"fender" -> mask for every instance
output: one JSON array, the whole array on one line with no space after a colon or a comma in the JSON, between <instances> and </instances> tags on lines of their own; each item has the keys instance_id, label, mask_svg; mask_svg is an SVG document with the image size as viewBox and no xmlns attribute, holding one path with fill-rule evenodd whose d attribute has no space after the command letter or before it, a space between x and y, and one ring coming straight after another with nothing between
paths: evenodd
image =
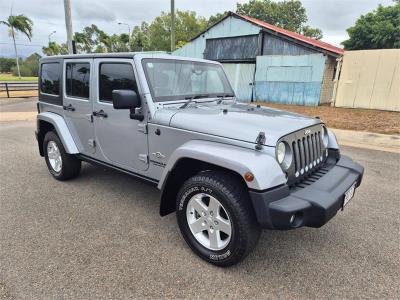
<instances>
[{"instance_id":1,"label":"fender","mask_svg":"<svg viewBox=\"0 0 400 300\"><path fill-rule=\"evenodd\" d=\"M335 135L332 130L331 130L327 128L328 138L328 148L333 149L339 149L339 145L338 145L336 136Z\"/></svg>"},{"instance_id":2,"label":"fender","mask_svg":"<svg viewBox=\"0 0 400 300\"><path fill-rule=\"evenodd\" d=\"M162 191L169 174L170 174L177 162L182 158L191 158L212 164L234 171L243 177L246 172L251 172L254 176L254 181L246 183L249 189L264 190L286 183L286 178L275 158L264 152L213 142L198 140L193 140L184 144L175 150L170 157L159 182L158 187Z\"/></svg>"},{"instance_id":3,"label":"fender","mask_svg":"<svg viewBox=\"0 0 400 300\"><path fill-rule=\"evenodd\" d=\"M50 112L42 112L44 113L39 113L37 116L37 122L39 123L40 120L47 122L53 125L57 133L60 138L67 153L72 154L76 154L80 153L65 122L64 118L57 114ZM39 126L37 130L40 130Z\"/></svg>"}]
</instances>

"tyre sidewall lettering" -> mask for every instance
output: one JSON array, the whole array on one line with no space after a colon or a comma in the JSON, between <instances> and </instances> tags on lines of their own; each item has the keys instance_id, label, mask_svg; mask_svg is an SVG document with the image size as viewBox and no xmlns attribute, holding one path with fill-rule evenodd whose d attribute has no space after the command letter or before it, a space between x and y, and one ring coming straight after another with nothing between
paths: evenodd
<instances>
[{"instance_id":1,"label":"tyre sidewall lettering","mask_svg":"<svg viewBox=\"0 0 400 300\"><path fill-rule=\"evenodd\" d=\"M177 211L178 218L178 222L184 229L186 233L184 237L187 241L189 245L195 252L204 257L210 260L217 261L221 261L230 257L232 253L232 249L233 245L237 242L235 233L234 222L228 208L226 204L225 198L220 193L216 192L211 188L200 184L191 186L183 193L179 199L179 203ZM206 193L218 199L224 207L227 212L232 223L232 235L231 240L228 245L224 249L217 251L210 250L206 248L198 242L191 232L186 218L186 210L188 203L192 196L199 193Z\"/></svg>"}]
</instances>

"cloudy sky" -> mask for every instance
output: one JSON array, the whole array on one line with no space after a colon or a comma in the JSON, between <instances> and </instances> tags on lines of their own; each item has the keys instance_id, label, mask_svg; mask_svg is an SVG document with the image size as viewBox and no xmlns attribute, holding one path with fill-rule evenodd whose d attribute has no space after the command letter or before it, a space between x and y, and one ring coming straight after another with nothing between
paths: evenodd
<instances>
[{"instance_id":1,"label":"cloudy sky","mask_svg":"<svg viewBox=\"0 0 400 300\"><path fill-rule=\"evenodd\" d=\"M127 26L118 25L118 22L130 23L131 27L139 24L143 21L150 21L162 11L169 11L170 0L71 0L73 24L73 31L79 31L86 26L94 23L109 34L127 32ZM63 0L1 0L0 5L0 20L5 20L10 13L11 5L13 9L13 14L24 14L34 21L33 38L30 43L23 35L19 35L17 39L19 53L24 56L28 55L35 51L41 53L41 46L48 44L48 36L51 32L56 31L51 38L58 42L65 42L66 36ZM392 0L302 0L303 4L307 11L310 26L322 28L324 35L323 41L339 46L341 41L345 40L347 36L345 29L352 25L359 16L375 9L379 4L392 5ZM237 2L248 2L244 0L176 0L176 8L180 10L192 10L203 16L208 17L213 14L227 10L235 10ZM13 56L12 40L8 36L8 30L4 25L0 25L0 56Z\"/></svg>"}]
</instances>

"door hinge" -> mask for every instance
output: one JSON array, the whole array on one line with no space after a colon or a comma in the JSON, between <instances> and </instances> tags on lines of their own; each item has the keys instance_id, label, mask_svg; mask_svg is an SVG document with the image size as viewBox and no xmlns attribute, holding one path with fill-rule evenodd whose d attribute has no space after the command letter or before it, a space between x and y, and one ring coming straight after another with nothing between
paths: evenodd
<instances>
[{"instance_id":1,"label":"door hinge","mask_svg":"<svg viewBox=\"0 0 400 300\"><path fill-rule=\"evenodd\" d=\"M97 145L96 144L95 140L91 139L88 140L88 145L93 148Z\"/></svg>"},{"instance_id":2,"label":"door hinge","mask_svg":"<svg viewBox=\"0 0 400 300\"><path fill-rule=\"evenodd\" d=\"M148 129L147 124L145 124L139 123L138 126L138 131L143 133L146 134L148 133Z\"/></svg>"},{"instance_id":3,"label":"door hinge","mask_svg":"<svg viewBox=\"0 0 400 300\"><path fill-rule=\"evenodd\" d=\"M149 162L149 159L148 154L139 154L139 160L145 163L146 164L150 163Z\"/></svg>"},{"instance_id":4,"label":"door hinge","mask_svg":"<svg viewBox=\"0 0 400 300\"><path fill-rule=\"evenodd\" d=\"M92 123L93 123L93 115L91 114L85 114L85 118Z\"/></svg>"}]
</instances>

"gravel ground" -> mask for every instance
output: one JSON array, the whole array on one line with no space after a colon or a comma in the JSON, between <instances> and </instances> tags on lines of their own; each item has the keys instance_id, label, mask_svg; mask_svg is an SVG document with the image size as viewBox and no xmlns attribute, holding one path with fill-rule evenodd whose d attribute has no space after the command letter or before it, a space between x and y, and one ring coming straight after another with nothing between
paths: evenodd
<instances>
[{"instance_id":1,"label":"gravel ground","mask_svg":"<svg viewBox=\"0 0 400 300\"><path fill-rule=\"evenodd\" d=\"M305 228L286 232L264 231L256 249L242 264L226 269L214 267L196 257L181 238L174 215L161 218L158 214L159 194L156 189L125 175L85 164L80 177L70 182L59 182L51 178L42 159L38 154L34 133L34 122L1 122L0 127L0 298L31 298L35 299L52 298L100 299L105 298L260 298L264 299L283 298L315 299L320 298L348 298L395 299L400 297L399 220L399 154L344 147L342 152L351 156L366 167L364 182L349 205L329 223L320 229Z\"/></svg>"},{"instance_id":2,"label":"gravel ground","mask_svg":"<svg viewBox=\"0 0 400 300\"><path fill-rule=\"evenodd\" d=\"M340 107L320 106L314 107L306 106L284 105L280 104L259 102L259 104L280 109L294 112L314 117L318 116L326 123L328 127L333 128L358 131L363 131L386 134L393 134L400 135L400 112L385 111L369 109L339 108Z\"/></svg>"}]
</instances>

